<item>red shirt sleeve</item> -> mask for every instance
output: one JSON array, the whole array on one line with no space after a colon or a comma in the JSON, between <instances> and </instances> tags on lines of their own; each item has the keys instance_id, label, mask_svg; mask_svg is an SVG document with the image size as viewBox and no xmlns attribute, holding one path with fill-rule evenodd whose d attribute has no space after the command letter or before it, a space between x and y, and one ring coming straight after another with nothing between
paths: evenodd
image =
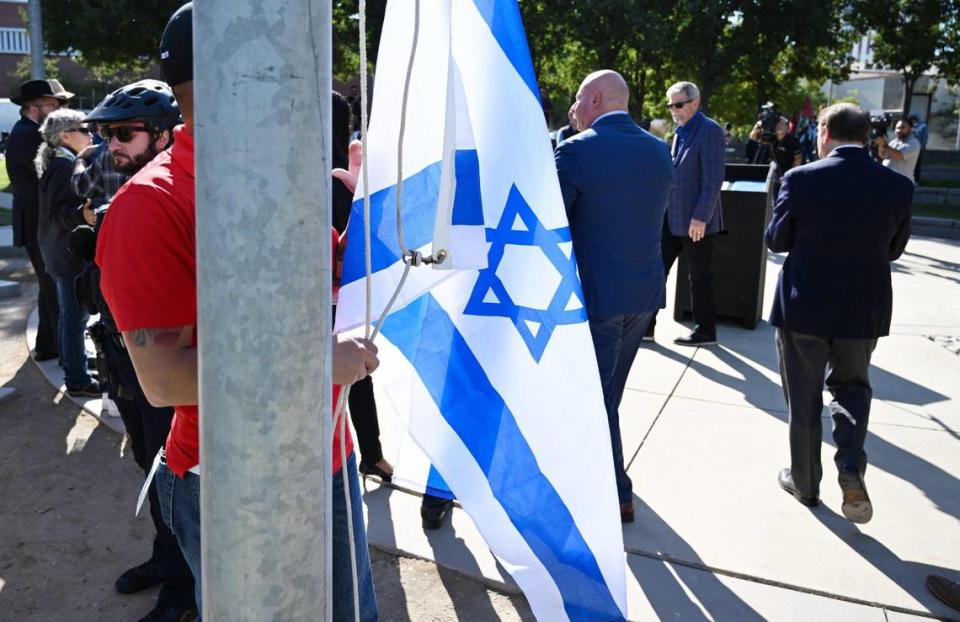
<instances>
[{"instance_id":1,"label":"red shirt sleeve","mask_svg":"<svg viewBox=\"0 0 960 622\"><path fill-rule=\"evenodd\" d=\"M114 198L98 236L96 261L101 270L101 289L119 330L127 331L145 328L166 328L196 324L196 270L193 213L170 204L169 197L131 189Z\"/></svg>"}]
</instances>

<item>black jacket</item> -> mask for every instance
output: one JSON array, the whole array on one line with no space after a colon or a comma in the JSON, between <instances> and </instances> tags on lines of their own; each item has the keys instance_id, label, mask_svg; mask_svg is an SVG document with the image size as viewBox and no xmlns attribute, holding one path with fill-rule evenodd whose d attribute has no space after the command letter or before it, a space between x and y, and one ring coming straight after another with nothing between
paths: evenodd
<instances>
[{"instance_id":1,"label":"black jacket","mask_svg":"<svg viewBox=\"0 0 960 622\"><path fill-rule=\"evenodd\" d=\"M789 252L779 277L770 319L771 324L796 332L835 338L868 339L889 335L892 310L892 293L890 263L902 254L909 239L913 185L908 178L878 164L862 148L840 147L825 158L789 171L785 176L765 238L771 252Z\"/></svg>"},{"instance_id":2,"label":"black jacket","mask_svg":"<svg viewBox=\"0 0 960 622\"><path fill-rule=\"evenodd\" d=\"M13 246L35 246L37 242L38 214L39 197L38 192L38 180L34 163L42 138L39 132L39 124L23 116L14 126L6 142L6 168L11 183L13 196Z\"/></svg>"},{"instance_id":3,"label":"black jacket","mask_svg":"<svg viewBox=\"0 0 960 622\"><path fill-rule=\"evenodd\" d=\"M38 241L48 273L54 276L65 277L74 276L79 273L84 264L83 260L71 254L67 248L69 234L76 227L85 223L79 208L82 202L81 198L75 194L71 181L75 161L67 157L54 157L40 179L40 204L38 230Z\"/></svg>"}]
</instances>

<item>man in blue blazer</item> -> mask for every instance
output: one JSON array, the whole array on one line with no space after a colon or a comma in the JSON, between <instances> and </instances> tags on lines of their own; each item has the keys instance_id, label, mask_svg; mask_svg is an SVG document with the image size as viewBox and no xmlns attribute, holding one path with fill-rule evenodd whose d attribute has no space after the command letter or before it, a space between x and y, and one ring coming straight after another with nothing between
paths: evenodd
<instances>
[{"instance_id":1,"label":"man in blue blazer","mask_svg":"<svg viewBox=\"0 0 960 622\"><path fill-rule=\"evenodd\" d=\"M629 90L621 75L606 69L589 75L582 83L570 112L581 132L556 147L555 158L596 353L608 419L622 522L633 521L632 484L625 471L618 410L631 366L653 312L665 306L665 280L660 247L660 231L673 178L673 168L666 144L637 126L627 113Z\"/></svg>"},{"instance_id":2,"label":"man in blue blazer","mask_svg":"<svg viewBox=\"0 0 960 622\"><path fill-rule=\"evenodd\" d=\"M675 173L675 183L669 198L667 217L663 223L662 246L664 269L667 274L682 251L690 261L689 282L693 316L695 327L689 335L674 340L678 345L700 346L716 344L716 312L713 287L713 249L715 234L724 229L720 199L720 194L725 172L725 157L726 141L723 129L714 121L699 111L700 97L698 88L690 82L679 82L667 89L668 107L677 128L672 147L672 156ZM647 331L645 339L653 341L654 318Z\"/></svg>"},{"instance_id":3,"label":"man in blue blazer","mask_svg":"<svg viewBox=\"0 0 960 622\"><path fill-rule=\"evenodd\" d=\"M779 472L779 485L806 506L819 505L822 391L825 382L834 399L830 402L843 514L852 522L865 523L872 517L872 505L863 480L867 460L864 446L872 396L868 373L870 359L878 338L889 334L892 309L890 263L900 257L909 239L913 181L874 162L864 149L870 127L869 116L853 104L835 104L819 114L818 151L822 159L787 172L765 238L771 252L789 252L779 276L770 321L776 327L782 384L789 411L791 466Z\"/></svg>"}]
</instances>

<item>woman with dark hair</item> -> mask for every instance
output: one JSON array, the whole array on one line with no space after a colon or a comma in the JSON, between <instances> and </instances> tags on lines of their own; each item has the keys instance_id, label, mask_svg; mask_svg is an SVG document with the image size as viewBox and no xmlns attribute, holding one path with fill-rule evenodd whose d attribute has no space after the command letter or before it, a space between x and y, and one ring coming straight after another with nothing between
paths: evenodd
<instances>
[{"instance_id":1,"label":"woman with dark hair","mask_svg":"<svg viewBox=\"0 0 960 622\"><path fill-rule=\"evenodd\" d=\"M74 192L71 182L76 154L91 143L90 131L82 125L83 113L63 108L49 114L39 129L43 139L35 160L40 192L38 242L47 272L55 281L59 313L58 331L61 363L68 394L77 397L101 397L101 387L88 373L84 334L88 317L78 304L75 288L75 278L83 267L84 261L67 250L68 235L76 226L95 223L94 211Z\"/></svg>"},{"instance_id":2,"label":"woman with dark hair","mask_svg":"<svg viewBox=\"0 0 960 622\"><path fill-rule=\"evenodd\" d=\"M388 482L392 480L393 466L383 457L377 412L371 375L351 386L348 402L349 412L356 431L360 454L359 472L366 475L374 475ZM351 107L347 100L337 91L332 92L333 144L333 164L335 168L349 169L349 149L352 121ZM334 227L341 236L346 230L353 198L353 188L348 188L340 178L335 177L333 181L333 197L332 218Z\"/></svg>"}]
</instances>

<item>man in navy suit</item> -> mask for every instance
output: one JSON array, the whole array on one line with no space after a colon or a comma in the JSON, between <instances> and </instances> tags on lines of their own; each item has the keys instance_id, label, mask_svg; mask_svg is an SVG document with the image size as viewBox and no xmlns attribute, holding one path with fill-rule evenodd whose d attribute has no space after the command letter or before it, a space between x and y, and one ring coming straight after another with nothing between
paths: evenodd
<instances>
[{"instance_id":1,"label":"man in navy suit","mask_svg":"<svg viewBox=\"0 0 960 622\"><path fill-rule=\"evenodd\" d=\"M618 410L629 371L653 312L665 306L665 280L660 247L660 231L673 178L673 168L666 144L637 126L627 113L629 90L621 75L607 69L589 75L582 83L570 112L580 132L558 146L555 155L560 185L568 217L591 333L593 338L608 419L622 522L633 521L632 484L625 471Z\"/></svg>"},{"instance_id":2,"label":"man in navy suit","mask_svg":"<svg viewBox=\"0 0 960 622\"><path fill-rule=\"evenodd\" d=\"M913 181L874 162L864 148L870 127L869 116L853 104L835 104L819 114L818 153L822 159L787 172L765 238L770 251L789 253L781 269L770 321L776 327L782 384L789 411L791 466L779 473L779 485L806 506L819 505L822 391L825 382L834 399L830 402L843 514L852 522L865 523L872 517L872 505L863 480L867 460L864 445L872 395L868 374L870 359L878 338L889 334L892 309L890 263L900 257L909 239Z\"/></svg>"},{"instance_id":3,"label":"man in navy suit","mask_svg":"<svg viewBox=\"0 0 960 622\"><path fill-rule=\"evenodd\" d=\"M724 229L720 201L720 193L725 173L725 158L726 140L723 128L699 111L700 95L697 86L689 82L679 82L667 89L668 107L677 128L672 147L672 155L675 172L675 183L669 198L667 217L663 222L662 247L664 268L666 274L683 251L690 260L689 278L693 317L696 327L689 335L673 340L680 345L698 346L716 344L716 315L712 272L714 234ZM646 340L652 341L655 322L655 316L645 335Z\"/></svg>"}]
</instances>

